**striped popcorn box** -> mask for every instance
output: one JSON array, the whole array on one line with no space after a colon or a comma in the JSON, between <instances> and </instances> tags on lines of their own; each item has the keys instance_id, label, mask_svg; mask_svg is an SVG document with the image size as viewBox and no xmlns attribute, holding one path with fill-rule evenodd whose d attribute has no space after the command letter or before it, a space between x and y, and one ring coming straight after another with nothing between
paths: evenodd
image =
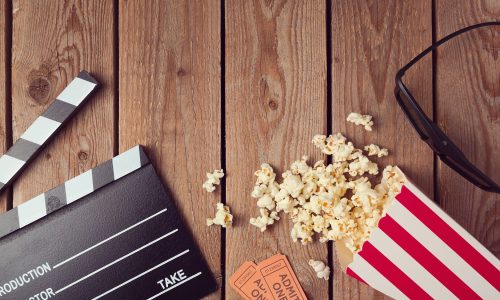
<instances>
[{"instance_id":1,"label":"striped popcorn box","mask_svg":"<svg viewBox=\"0 0 500 300\"><path fill-rule=\"evenodd\" d=\"M500 299L500 263L498 259L408 180L388 208L385 216L380 219L378 226L364 244L362 250L353 256L342 243L337 242L336 246L339 259L347 274L395 299Z\"/></svg>"}]
</instances>

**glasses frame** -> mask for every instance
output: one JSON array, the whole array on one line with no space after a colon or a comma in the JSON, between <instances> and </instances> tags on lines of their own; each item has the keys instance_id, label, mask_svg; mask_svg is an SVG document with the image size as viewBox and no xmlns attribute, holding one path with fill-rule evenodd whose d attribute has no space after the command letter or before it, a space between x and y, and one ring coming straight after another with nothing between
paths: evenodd
<instances>
[{"instance_id":1,"label":"glasses frame","mask_svg":"<svg viewBox=\"0 0 500 300\"><path fill-rule=\"evenodd\" d=\"M500 26L500 22L485 22L466 27L450 34L441 39L423 51L397 72L395 79L396 86L394 91L396 99L403 111L405 115L417 132L422 140L428 144L435 153L439 156L442 161L473 184L486 191L500 193L500 186L480 170L466 158L464 154L438 126L424 112L402 80L404 73L424 57L435 50L441 45L463 33L479 28L489 26ZM407 98L410 108L403 99L401 93ZM410 109L415 113L411 114Z\"/></svg>"}]
</instances>

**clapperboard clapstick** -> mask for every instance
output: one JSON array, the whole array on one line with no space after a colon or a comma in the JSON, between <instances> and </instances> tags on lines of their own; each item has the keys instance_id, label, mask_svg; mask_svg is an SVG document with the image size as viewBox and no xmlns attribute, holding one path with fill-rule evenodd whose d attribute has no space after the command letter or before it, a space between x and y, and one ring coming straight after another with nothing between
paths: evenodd
<instances>
[{"instance_id":1,"label":"clapperboard clapstick","mask_svg":"<svg viewBox=\"0 0 500 300\"><path fill-rule=\"evenodd\" d=\"M137 146L114 158L24 203L0 216L0 299L197 299L216 289L216 284L212 275L173 203L141 146ZM85 101L98 84L87 72L81 72L58 97L45 113L39 117L7 153L0 158L0 191L10 184L56 132Z\"/></svg>"},{"instance_id":2,"label":"clapperboard clapstick","mask_svg":"<svg viewBox=\"0 0 500 300\"><path fill-rule=\"evenodd\" d=\"M17 177L33 158L35 158L47 143L68 121L85 103L88 98L98 85L98 83L87 71L82 71L62 92L43 114L37 118L34 122L9 150L6 154L0 157L0 194Z\"/></svg>"}]
</instances>

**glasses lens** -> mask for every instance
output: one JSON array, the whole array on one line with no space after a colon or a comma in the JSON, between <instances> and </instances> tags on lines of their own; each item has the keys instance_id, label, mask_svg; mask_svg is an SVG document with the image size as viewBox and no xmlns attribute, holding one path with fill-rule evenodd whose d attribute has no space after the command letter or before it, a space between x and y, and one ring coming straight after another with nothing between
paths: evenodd
<instances>
[{"instance_id":1,"label":"glasses lens","mask_svg":"<svg viewBox=\"0 0 500 300\"><path fill-rule=\"evenodd\" d=\"M500 182L500 162L499 158L500 141L500 26L488 26L463 33L437 48L436 80L435 119L440 128L456 145L464 154L469 161L495 182Z\"/></svg>"},{"instance_id":2,"label":"glasses lens","mask_svg":"<svg viewBox=\"0 0 500 300\"><path fill-rule=\"evenodd\" d=\"M411 100L409 95L400 90L396 96L405 114L415 128L420 137L427 139L428 137L427 131L425 127L422 122L422 116L418 113L417 109L414 104L415 102Z\"/></svg>"},{"instance_id":3,"label":"glasses lens","mask_svg":"<svg viewBox=\"0 0 500 300\"><path fill-rule=\"evenodd\" d=\"M399 91L399 101L403 109L406 113L423 139L428 137L427 130L422 121L422 113L429 117L432 121L432 109L433 105L432 101L432 58L431 54L429 54L421 59L408 70L405 73L401 81L412 96L408 95L402 90ZM414 101L409 97L413 96Z\"/></svg>"}]
</instances>

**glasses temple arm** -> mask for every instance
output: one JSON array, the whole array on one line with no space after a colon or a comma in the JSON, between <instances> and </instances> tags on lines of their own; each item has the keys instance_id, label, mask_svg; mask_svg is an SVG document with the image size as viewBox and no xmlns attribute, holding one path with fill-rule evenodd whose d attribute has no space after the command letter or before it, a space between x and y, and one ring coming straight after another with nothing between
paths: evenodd
<instances>
[{"instance_id":1,"label":"glasses temple arm","mask_svg":"<svg viewBox=\"0 0 500 300\"><path fill-rule=\"evenodd\" d=\"M448 35L436 42L434 44L427 48L415 57L407 64L400 69L397 76L399 78L411 67L426 55L434 50L439 46L445 43L451 39L465 32L482 27L496 25L500 25L500 22L492 21L494 22L488 22L480 23L463 28Z\"/></svg>"}]
</instances>

